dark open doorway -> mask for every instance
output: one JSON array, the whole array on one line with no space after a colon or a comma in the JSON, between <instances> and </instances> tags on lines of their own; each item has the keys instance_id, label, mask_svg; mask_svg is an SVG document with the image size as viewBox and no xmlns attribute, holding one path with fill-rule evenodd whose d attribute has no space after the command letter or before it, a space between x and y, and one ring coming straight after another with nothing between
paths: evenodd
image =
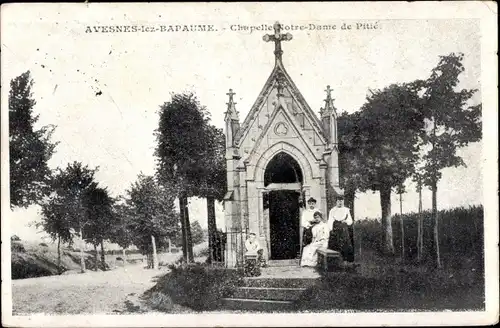
<instances>
[{"instance_id":1,"label":"dark open doorway","mask_svg":"<svg viewBox=\"0 0 500 328\"><path fill-rule=\"evenodd\" d=\"M287 190L279 190L269 192L269 208L270 230L271 254L271 259L292 259L296 258L300 251L299 224L299 217L300 213L299 208L299 192Z\"/></svg>"},{"instance_id":2,"label":"dark open doorway","mask_svg":"<svg viewBox=\"0 0 500 328\"><path fill-rule=\"evenodd\" d=\"M269 163L266 168L264 178L264 185L271 190L265 196L265 203L269 208L269 229L271 259L275 260L292 259L296 258L299 254L300 250L300 186L303 181L302 172L299 165L295 159L286 153L277 153Z\"/></svg>"}]
</instances>

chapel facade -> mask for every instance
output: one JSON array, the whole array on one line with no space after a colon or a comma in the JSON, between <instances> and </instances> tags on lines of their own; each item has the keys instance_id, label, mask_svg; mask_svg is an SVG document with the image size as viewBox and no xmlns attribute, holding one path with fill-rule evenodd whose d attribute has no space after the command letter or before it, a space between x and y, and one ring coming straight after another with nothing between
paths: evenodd
<instances>
[{"instance_id":1,"label":"chapel facade","mask_svg":"<svg viewBox=\"0 0 500 328\"><path fill-rule=\"evenodd\" d=\"M281 43L292 39L292 34L282 34L280 23L274 23L274 34L262 37L267 42L275 42L275 65L269 77L245 119L241 123L233 97L235 93L230 88L225 121L227 177L227 193L224 199L224 208L226 228L227 232L238 231L255 233L264 253L264 258L270 260L287 260L296 259L300 254L302 231L300 225L300 214L308 198L312 197L317 200L317 207L325 216L332 205L334 197L342 191L339 186L338 149L337 144L337 114L331 95L331 88L327 86L325 104L320 110L320 118L311 109L283 66ZM240 240L227 238L226 253L226 264L231 267L238 265L244 251L244 237Z\"/></svg>"}]
</instances>

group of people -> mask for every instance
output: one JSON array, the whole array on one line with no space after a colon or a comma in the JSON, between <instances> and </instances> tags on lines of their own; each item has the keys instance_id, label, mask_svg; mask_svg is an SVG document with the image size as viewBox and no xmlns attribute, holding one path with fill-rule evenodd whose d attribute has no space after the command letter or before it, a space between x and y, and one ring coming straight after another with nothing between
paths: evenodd
<instances>
[{"instance_id":1,"label":"group of people","mask_svg":"<svg viewBox=\"0 0 500 328\"><path fill-rule=\"evenodd\" d=\"M303 229L303 235L302 244L303 246L300 265L313 267L317 265L317 251L321 248L326 248L340 252L344 261L350 263L354 262L354 248L351 227L353 223L349 208L344 206L344 201L342 196L338 196L336 200L336 204L330 211L327 219L316 207L316 200L312 197L307 200L308 208L303 211L301 221L301 225Z\"/></svg>"},{"instance_id":2,"label":"group of people","mask_svg":"<svg viewBox=\"0 0 500 328\"><path fill-rule=\"evenodd\" d=\"M307 204L308 208L303 211L301 219L301 225L303 229L302 250L300 265L303 266L315 267L317 264L317 252L319 248L326 248L340 252L345 262L354 262L354 249L352 231L351 227L353 223L349 208L345 207L342 195L336 198L336 204L330 211L327 220L323 215L316 207L317 201L312 197L308 199ZM256 237L256 233L249 233L248 237L245 243L247 254L255 254L257 257L256 264L259 266L266 266L266 262L263 258L263 250Z\"/></svg>"}]
</instances>

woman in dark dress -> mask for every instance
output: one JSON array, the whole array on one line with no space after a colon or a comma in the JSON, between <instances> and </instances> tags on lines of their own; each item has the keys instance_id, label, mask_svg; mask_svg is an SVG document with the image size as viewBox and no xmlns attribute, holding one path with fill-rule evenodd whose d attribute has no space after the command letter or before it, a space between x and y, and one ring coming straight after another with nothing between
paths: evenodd
<instances>
[{"instance_id":1,"label":"woman in dark dress","mask_svg":"<svg viewBox=\"0 0 500 328\"><path fill-rule=\"evenodd\" d=\"M353 222L349 208L344 207L342 196L337 198L336 206L331 209L329 216L330 237L328 243L328 249L334 250L340 252L344 260L351 263L354 262L354 249L349 231L349 226L352 226Z\"/></svg>"}]
</instances>

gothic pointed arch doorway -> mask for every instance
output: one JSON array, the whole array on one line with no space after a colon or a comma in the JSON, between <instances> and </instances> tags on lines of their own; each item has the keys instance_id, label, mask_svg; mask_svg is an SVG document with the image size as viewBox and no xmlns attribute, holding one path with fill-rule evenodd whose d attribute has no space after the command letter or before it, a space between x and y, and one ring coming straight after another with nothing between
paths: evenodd
<instances>
[{"instance_id":1,"label":"gothic pointed arch doorway","mask_svg":"<svg viewBox=\"0 0 500 328\"><path fill-rule=\"evenodd\" d=\"M265 169L264 174L264 186L266 189L264 196L264 208L269 211L269 243L270 259L275 260L293 259L300 255L300 200L303 181L303 174L299 163L290 155L284 152L279 152L270 160Z\"/></svg>"}]
</instances>

